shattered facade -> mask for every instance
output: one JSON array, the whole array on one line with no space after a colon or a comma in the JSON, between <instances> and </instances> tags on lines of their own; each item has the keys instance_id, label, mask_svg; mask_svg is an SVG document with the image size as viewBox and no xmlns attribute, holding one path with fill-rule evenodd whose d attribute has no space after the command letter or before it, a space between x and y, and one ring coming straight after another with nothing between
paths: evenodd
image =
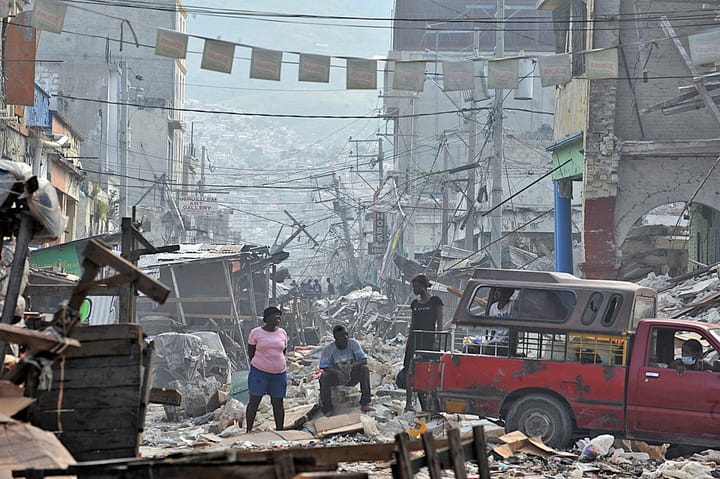
<instances>
[{"instance_id":1,"label":"shattered facade","mask_svg":"<svg viewBox=\"0 0 720 479\"><path fill-rule=\"evenodd\" d=\"M712 187L720 178L720 173L712 165L720 153L718 134L719 118L715 118L696 94L694 108L665 108L681 104L681 95L695 92L692 75L670 33L661 26L665 16L684 48L688 48L688 35L710 28L719 21L712 9L695 8L689 16L687 2L613 1L591 2L541 0L538 8L552 11L556 33L556 53L574 53L573 74L580 77L584 71L583 53L589 50L618 46L618 79L592 80L577 78L556 90L554 138L559 140L582 132L583 257L580 266L585 278L617 278L623 260L622 253L623 244L634 224L653 208L669 203L691 201L718 210L720 203ZM714 70L713 65L697 66L700 75ZM708 174L706 186L700 187Z\"/></svg>"}]
</instances>

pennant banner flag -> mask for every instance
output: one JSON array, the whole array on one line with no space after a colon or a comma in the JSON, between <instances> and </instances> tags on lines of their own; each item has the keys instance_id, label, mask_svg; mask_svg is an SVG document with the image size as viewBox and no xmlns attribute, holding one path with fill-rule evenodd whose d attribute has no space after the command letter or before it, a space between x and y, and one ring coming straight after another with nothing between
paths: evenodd
<instances>
[{"instance_id":1,"label":"pennant banner flag","mask_svg":"<svg viewBox=\"0 0 720 479\"><path fill-rule=\"evenodd\" d=\"M701 65L720 61L720 29L716 29L698 34L689 36L689 44L692 61L694 65Z\"/></svg>"},{"instance_id":2,"label":"pennant banner flag","mask_svg":"<svg viewBox=\"0 0 720 479\"><path fill-rule=\"evenodd\" d=\"M558 54L538 57L540 77L541 77L541 86L544 87L567 84L572 78L571 63L569 54Z\"/></svg>"},{"instance_id":3,"label":"pennant banner flag","mask_svg":"<svg viewBox=\"0 0 720 479\"><path fill-rule=\"evenodd\" d=\"M490 98L490 94L488 90L487 81L487 74L486 69L487 65L487 61L473 61L474 75L474 86L472 91L474 100L478 101Z\"/></svg>"},{"instance_id":4,"label":"pennant banner flag","mask_svg":"<svg viewBox=\"0 0 720 479\"><path fill-rule=\"evenodd\" d=\"M299 59L299 71L298 80L300 81L329 83L330 63L330 57L320 55L300 54Z\"/></svg>"},{"instance_id":5,"label":"pennant banner flag","mask_svg":"<svg viewBox=\"0 0 720 479\"><path fill-rule=\"evenodd\" d=\"M474 61L463 61L461 62L442 62L443 80L443 91L473 90L475 84L474 65Z\"/></svg>"},{"instance_id":6,"label":"pennant banner flag","mask_svg":"<svg viewBox=\"0 0 720 479\"><path fill-rule=\"evenodd\" d=\"M346 89L377 89L377 60L353 59L347 59L346 78Z\"/></svg>"},{"instance_id":7,"label":"pennant banner flag","mask_svg":"<svg viewBox=\"0 0 720 479\"><path fill-rule=\"evenodd\" d=\"M5 63L4 74L6 79L5 88L5 100L8 105L35 105L34 88L37 40L39 32L29 26L31 12L22 12L7 23L3 46Z\"/></svg>"},{"instance_id":8,"label":"pennant banner flag","mask_svg":"<svg viewBox=\"0 0 720 479\"><path fill-rule=\"evenodd\" d=\"M250 78L267 80L280 81L281 74L282 60L283 52L258 48L252 48L250 71Z\"/></svg>"},{"instance_id":9,"label":"pennant banner flag","mask_svg":"<svg viewBox=\"0 0 720 479\"><path fill-rule=\"evenodd\" d=\"M424 86L426 61L396 61L394 64L394 70L392 86L394 90L418 91L422 91Z\"/></svg>"},{"instance_id":10,"label":"pennant banner flag","mask_svg":"<svg viewBox=\"0 0 720 479\"><path fill-rule=\"evenodd\" d=\"M37 29L60 34L62 30L66 13L67 5L53 0L35 0L35 4L31 17L31 26Z\"/></svg>"},{"instance_id":11,"label":"pennant banner flag","mask_svg":"<svg viewBox=\"0 0 720 479\"><path fill-rule=\"evenodd\" d=\"M14 0L0 0L0 18L5 18L9 16L10 14L13 3Z\"/></svg>"},{"instance_id":12,"label":"pennant banner flag","mask_svg":"<svg viewBox=\"0 0 720 479\"><path fill-rule=\"evenodd\" d=\"M508 59L492 60L488 61L488 87L495 89L514 89L518 87L519 81L519 59L516 58L512 59Z\"/></svg>"},{"instance_id":13,"label":"pennant banner flag","mask_svg":"<svg viewBox=\"0 0 720 479\"><path fill-rule=\"evenodd\" d=\"M183 33L171 30L159 28L157 31L155 54L159 56L181 59L185 59L187 54L188 40L189 36Z\"/></svg>"},{"instance_id":14,"label":"pennant banner flag","mask_svg":"<svg viewBox=\"0 0 720 479\"><path fill-rule=\"evenodd\" d=\"M204 46L201 64L200 68L225 73L231 73L232 69L235 47L234 43L217 40L206 39Z\"/></svg>"},{"instance_id":15,"label":"pennant banner flag","mask_svg":"<svg viewBox=\"0 0 720 479\"><path fill-rule=\"evenodd\" d=\"M609 48L585 53L585 73L584 78L593 80L610 79L618 78L618 53L617 48Z\"/></svg>"}]
</instances>

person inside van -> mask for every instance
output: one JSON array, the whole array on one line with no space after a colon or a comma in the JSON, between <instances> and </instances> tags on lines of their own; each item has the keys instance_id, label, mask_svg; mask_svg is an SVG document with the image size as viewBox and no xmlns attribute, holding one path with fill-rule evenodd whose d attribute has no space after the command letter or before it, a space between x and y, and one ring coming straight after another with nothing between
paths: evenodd
<instances>
[{"instance_id":1,"label":"person inside van","mask_svg":"<svg viewBox=\"0 0 720 479\"><path fill-rule=\"evenodd\" d=\"M712 367L708 362L703 360L703 349L701 343L695 339L687 339L682 346L682 357L673 361L669 366L676 369L679 374L682 374L686 371L712 371Z\"/></svg>"},{"instance_id":2,"label":"person inside van","mask_svg":"<svg viewBox=\"0 0 720 479\"><path fill-rule=\"evenodd\" d=\"M515 291L513 288L495 288L493 296L493 301L489 308L488 315L492 317L500 317L507 318L511 317L513 302L511 299ZM483 353L488 355L501 356L507 355L509 343L507 328L496 328L490 336L483 349Z\"/></svg>"}]
</instances>

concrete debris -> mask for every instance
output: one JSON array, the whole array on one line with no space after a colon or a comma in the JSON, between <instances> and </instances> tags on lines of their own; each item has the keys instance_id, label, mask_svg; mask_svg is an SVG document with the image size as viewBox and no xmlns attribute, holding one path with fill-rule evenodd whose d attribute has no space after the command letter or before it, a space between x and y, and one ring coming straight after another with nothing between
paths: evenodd
<instances>
[{"instance_id":1,"label":"concrete debris","mask_svg":"<svg viewBox=\"0 0 720 479\"><path fill-rule=\"evenodd\" d=\"M637 283L658 290L658 317L691 319L713 324L720 324L720 281L716 268L708 270L701 270L695 275L683 275L687 278L680 282L676 281L668 276L664 275L656 276L653 272Z\"/></svg>"},{"instance_id":2,"label":"concrete debris","mask_svg":"<svg viewBox=\"0 0 720 479\"><path fill-rule=\"evenodd\" d=\"M582 440L570 451L555 451L535 438L519 437L517 431L507 435L501 427L476 416L455 414L434 414L404 410L404 390L399 390L394 383L396 375L402 367L405 337L397 333L380 332L378 327L391 317L385 309L385 298L368 288L334 300L320 300L316 302L324 307L320 315L328 325L343 323L352 327L353 334L367 352L375 411L365 414L358 412L359 387L341 387L332 392L337 415L325 418L319 411L318 363L322 346L333 338L322 337L319 345L297 347L288 352L288 387L285 402L286 428L295 430L276 431L269 401L265 397L259 407L253 434L244 434L244 403L231 398L208 417L207 423L169 422L158 405L149 405L141 455L148 457L180 452L207 452L230 447L257 450L294 447L321 447L394 442L395 435L401 432L431 431L435 437L442 438L450 428L458 427L463 435L470 434L474 425L483 424L490 447L503 452L490 455L491 472L503 477L546 478L627 477L682 479L692 477L707 479L719 477L720 451L708 450L690 457L666 459L667 445L653 446L637 441L617 440L608 434ZM720 317L720 303L713 298L720 293L720 282L714 269L674 284L669 277L650 274L640 283L660 290L660 317L690 312L695 319L717 322ZM375 477L390 478L389 463L344 463L338 472L366 472ZM476 465L467 463L468 477L478 476ZM422 469L415 477L427 479L428 473Z\"/></svg>"}]
</instances>

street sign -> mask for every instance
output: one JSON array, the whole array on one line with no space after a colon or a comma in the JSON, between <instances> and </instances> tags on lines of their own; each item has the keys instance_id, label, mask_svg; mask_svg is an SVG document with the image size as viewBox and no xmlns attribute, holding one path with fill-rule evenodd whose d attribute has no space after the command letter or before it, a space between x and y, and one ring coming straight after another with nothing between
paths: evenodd
<instances>
[{"instance_id":1,"label":"street sign","mask_svg":"<svg viewBox=\"0 0 720 479\"><path fill-rule=\"evenodd\" d=\"M218 211L217 197L197 195L180 196L179 203L179 207L182 214L192 215L197 214L214 214Z\"/></svg>"}]
</instances>

